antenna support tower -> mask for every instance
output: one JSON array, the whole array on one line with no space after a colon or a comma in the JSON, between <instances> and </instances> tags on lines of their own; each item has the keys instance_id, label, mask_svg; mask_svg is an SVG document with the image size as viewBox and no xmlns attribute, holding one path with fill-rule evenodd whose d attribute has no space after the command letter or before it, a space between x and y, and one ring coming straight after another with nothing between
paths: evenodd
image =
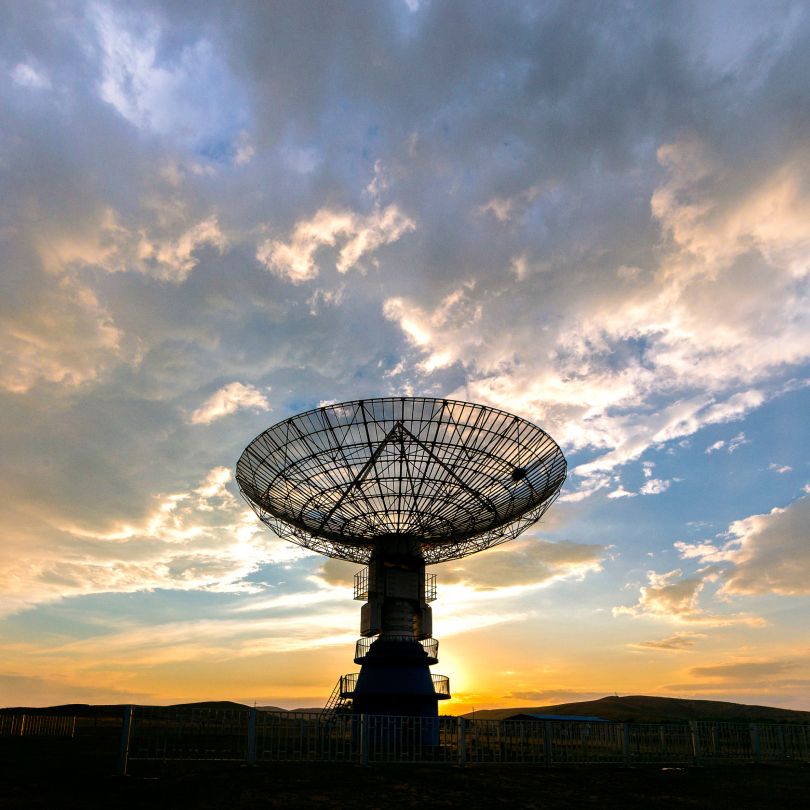
<instances>
[{"instance_id":1,"label":"antenna support tower","mask_svg":"<svg viewBox=\"0 0 810 810\"><path fill-rule=\"evenodd\" d=\"M248 445L238 461L236 478L242 494L261 520L279 536L320 554L365 565L355 577L355 598L364 601L361 612L361 636L356 645L355 662L361 665L360 673L342 676L332 698L336 708L351 706L353 713L437 717L439 700L450 698L449 679L429 672L438 659L438 642L432 638L431 602L435 597L435 575L426 573L426 566L466 556L513 539L539 519L558 495L568 468L560 448L543 430L518 416L490 407L447 399L399 397L359 400L320 407L287 419L265 430Z\"/></svg>"}]
</instances>

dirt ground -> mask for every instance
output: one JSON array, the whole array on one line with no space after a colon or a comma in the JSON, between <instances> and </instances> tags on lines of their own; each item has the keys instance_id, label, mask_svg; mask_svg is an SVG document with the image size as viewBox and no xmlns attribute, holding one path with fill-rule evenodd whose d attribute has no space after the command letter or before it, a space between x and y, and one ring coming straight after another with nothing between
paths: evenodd
<instances>
[{"instance_id":1,"label":"dirt ground","mask_svg":"<svg viewBox=\"0 0 810 810\"><path fill-rule=\"evenodd\" d=\"M271 763L250 767L237 764L133 763L129 777L116 776L117 748L109 744L95 749L49 745L26 740L3 740L0 746L0 808L121 809L136 808L189 810L223 808L361 808L365 810L426 807L464 809L510 807L553 809L588 807L611 808L778 808L782 810L807 807L810 794L810 764L768 765L733 764L686 768L590 766L544 768L533 766L481 766L459 767L412 765L359 767L354 765L287 763Z\"/></svg>"}]
</instances>

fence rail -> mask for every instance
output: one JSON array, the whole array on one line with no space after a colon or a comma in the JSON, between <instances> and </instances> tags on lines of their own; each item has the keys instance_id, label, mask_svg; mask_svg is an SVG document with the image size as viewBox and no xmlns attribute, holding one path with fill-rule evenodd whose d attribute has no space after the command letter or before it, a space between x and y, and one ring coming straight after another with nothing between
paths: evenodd
<instances>
[{"instance_id":1,"label":"fence rail","mask_svg":"<svg viewBox=\"0 0 810 810\"><path fill-rule=\"evenodd\" d=\"M260 710L176 709L133 707L124 726L122 745L122 771L128 761L157 760L224 760L253 762L308 761L371 763L444 763L448 764L531 763L547 766L558 764L684 764L734 760L753 762L785 760L810 761L810 726L699 722L687 724L641 724L575 721L513 721L473 720L451 717L425 718L364 715L336 715L326 719L317 714L264 712Z\"/></svg>"}]
</instances>

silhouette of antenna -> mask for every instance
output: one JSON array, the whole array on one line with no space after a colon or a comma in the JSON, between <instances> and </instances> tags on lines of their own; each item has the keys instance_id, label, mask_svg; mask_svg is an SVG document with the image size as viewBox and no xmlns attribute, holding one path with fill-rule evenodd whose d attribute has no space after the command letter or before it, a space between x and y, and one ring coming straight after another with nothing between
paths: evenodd
<instances>
[{"instance_id":1,"label":"silhouette of antenna","mask_svg":"<svg viewBox=\"0 0 810 810\"><path fill-rule=\"evenodd\" d=\"M282 421L257 436L242 453L235 473L241 492L261 520L283 538L325 555L366 565L355 576L354 598L364 601L361 612L361 637L356 644L355 659L362 671L341 677L326 709L373 714L437 717L439 700L451 697L447 677L430 673L429 667L438 662L438 641L432 638L431 602L436 597L436 575L426 573L425 566L460 558L515 538L542 516L558 495L568 468L560 448L543 430L518 416L482 405L444 399L399 397L359 400L317 408Z\"/></svg>"}]
</instances>

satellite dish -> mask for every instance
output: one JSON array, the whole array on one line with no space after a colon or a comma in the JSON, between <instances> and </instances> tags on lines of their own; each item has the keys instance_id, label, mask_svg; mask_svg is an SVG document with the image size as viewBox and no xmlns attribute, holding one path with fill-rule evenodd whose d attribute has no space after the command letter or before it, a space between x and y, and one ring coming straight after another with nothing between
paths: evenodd
<instances>
[{"instance_id":1,"label":"satellite dish","mask_svg":"<svg viewBox=\"0 0 810 810\"><path fill-rule=\"evenodd\" d=\"M310 410L270 427L251 442L238 461L236 477L243 495L262 521L282 537L325 555L365 563L383 537L408 536L418 538L427 564L461 557L513 538L540 518L556 497L566 476L566 462L559 447L542 429L517 416L492 408L465 402L427 398L388 398L353 401Z\"/></svg>"},{"instance_id":2,"label":"satellite dish","mask_svg":"<svg viewBox=\"0 0 810 810\"><path fill-rule=\"evenodd\" d=\"M420 397L400 397L359 400L319 407L277 423L251 441L237 463L236 477L242 494L261 520L281 537L324 555L368 565L355 577L355 596L366 601L361 614L361 634L354 661L363 664L359 675L342 677L334 697L338 706L351 698L355 712L402 715L436 716L438 700L450 696L446 677L430 674L428 666L436 661L438 642L431 638L432 616L429 604L435 592L435 577L425 573L425 565L460 558L514 538L539 519L558 496L568 468L560 448L541 428L511 413L469 402Z\"/></svg>"}]
</instances>

